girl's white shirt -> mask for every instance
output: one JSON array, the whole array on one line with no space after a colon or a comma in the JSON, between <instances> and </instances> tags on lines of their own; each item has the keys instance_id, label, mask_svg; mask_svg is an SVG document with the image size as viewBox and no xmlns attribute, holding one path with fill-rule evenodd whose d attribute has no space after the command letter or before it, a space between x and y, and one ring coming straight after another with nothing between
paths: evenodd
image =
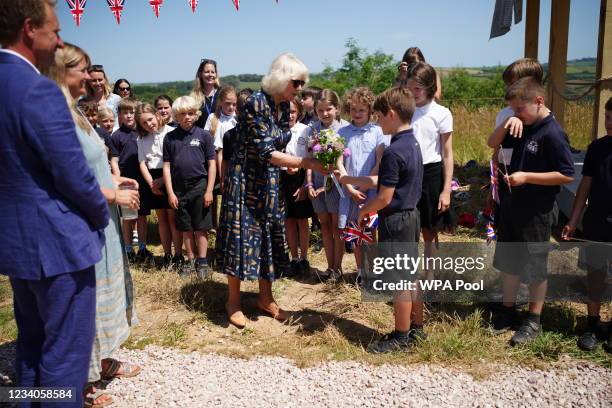
<instances>
[{"instance_id":1,"label":"girl's white shirt","mask_svg":"<svg viewBox=\"0 0 612 408\"><path fill-rule=\"evenodd\" d=\"M218 125L213 136L215 149L223 149L223 135L229 130L235 127L237 123L236 115L225 115L222 111L221 113ZM215 112L208 116L208 117L204 127L204 130L210 131L212 126L212 121L216 116Z\"/></svg>"},{"instance_id":2,"label":"girl's white shirt","mask_svg":"<svg viewBox=\"0 0 612 408\"><path fill-rule=\"evenodd\" d=\"M166 125L158 132L150 133L144 136L139 136L137 140L138 150L138 158L139 162L145 161L148 169L158 169L163 168L163 144L166 134L174 129L173 127Z\"/></svg>"}]
</instances>

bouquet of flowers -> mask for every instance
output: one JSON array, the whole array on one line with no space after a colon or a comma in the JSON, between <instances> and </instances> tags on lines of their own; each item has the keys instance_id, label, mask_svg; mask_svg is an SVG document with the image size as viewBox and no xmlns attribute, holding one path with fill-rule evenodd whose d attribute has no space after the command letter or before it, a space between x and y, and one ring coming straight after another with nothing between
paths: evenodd
<instances>
[{"instance_id":1,"label":"bouquet of flowers","mask_svg":"<svg viewBox=\"0 0 612 408\"><path fill-rule=\"evenodd\" d=\"M323 129L318 132L314 131L310 141L308 149L313 155L313 157L323 164L335 166L338 159L341 155L345 157L349 156L350 152L348 148L345 148L345 140L331 129ZM329 175L339 192L340 196L344 198L344 195L341 187L333 173Z\"/></svg>"}]
</instances>

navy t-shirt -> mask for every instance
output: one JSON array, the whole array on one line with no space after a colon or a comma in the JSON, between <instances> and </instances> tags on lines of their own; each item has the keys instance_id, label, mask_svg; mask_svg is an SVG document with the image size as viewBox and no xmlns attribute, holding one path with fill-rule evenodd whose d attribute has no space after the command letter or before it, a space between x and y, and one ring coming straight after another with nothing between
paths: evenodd
<instances>
[{"instance_id":1,"label":"navy t-shirt","mask_svg":"<svg viewBox=\"0 0 612 408\"><path fill-rule=\"evenodd\" d=\"M193 126L188 132L180 127L170 132L165 136L163 144L163 161L171 163L171 173L173 183L181 184L185 181L207 177L208 173L208 161L216 159L213 138L209 132L197 126Z\"/></svg>"},{"instance_id":2,"label":"navy t-shirt","mask_svg":"<svg viewBox=\"0 0 612 408\"><path fill-rule=\"evenodd\" d=\"M218 88L211 97L205 97L200 109L201 115L196 122L195 125L202 128L205 126L208 116L216 111L219 102L217 97L219 93Z\"/></svg>"},{"instance_id":3,"label":"navy t-shirt","mask_svg":"<svg viewBox=\"0 0 612 408\"><path fill-rule=\"evenodd\" d=\"M384 150L379 167L378 184L387 187L395 187L395 189L391 203L384 209L391 210L404 210L416 208L418 202L421 196L423 172L423 165L421 151L412 129L397 133L392 137L390 146Z\"/></svg>"},{"instance_id":4,"label":"navy t-shirt","mask_svg":"<svg viewBox=\"0 0 612 408\"><path fill-rule=\"evenodd\" d=\"M118 164L123 177L137 178L141 176L138 158L138 148L137 143L138 133L134 130L124 126L122 126L114 132L111 137L110 148L110 156L119 158Z\"/></svg>"},{"instance_id":5,"label":"navy t-shirt","mask_svg":"<svg viewBox=\"0 0 612 408\"><path fill-rule=\"evenodd\" d=\"M111 135L103 128L99 126L97 126L94 128L97 133L104 142L104 143L109 150L110 153L111 147Z\"/></svg>"},{"instance_id":6,"label":"navy t-shirt","mask_svg":"<svg viewBox=\"0 0 612 408\"><path fill-rule=\"evenodd\" d=\"M606 136L593 141L589 146L585 157L582 171L582 175L592 177L591 187L588 198L588 211L595 211L595 213L604 216L612 215L612 136Z\"/></svg>"},{"instance_id":7,"label":"navy t-shirt","mask_svg":"<svg viewBox=\"0 0 612 408\"><path fill-rule=\"evenodd\" d=\"M552 172L557 171L566 176L574 177L574 167L573 160L566 134L552 114L531 125L524 127L522 138L515 139L512 157L508 170L510 174L518 171L540 173ZM515 203L523 203L534 209L541 211L547 211L552 210L556 195L560 190L560 186L547 186L531 184L527 184L520 186L512 187L511 194Z\"/></svg>"}]
</instances>

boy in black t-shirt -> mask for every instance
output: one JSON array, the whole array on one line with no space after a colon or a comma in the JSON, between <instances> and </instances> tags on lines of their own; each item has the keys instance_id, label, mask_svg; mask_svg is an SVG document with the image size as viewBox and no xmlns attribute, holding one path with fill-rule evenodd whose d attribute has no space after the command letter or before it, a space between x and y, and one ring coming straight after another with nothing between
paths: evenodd
<instances>
[{"instance_id":1,"label":"boy in black t-shirt","mask_svg":"<svg viewBox=\"0 0 612 408\"><path fill-rule=\"evenodd\" d=\"M111 170L113 174L134 179L139 183L139 189L144 189L146 185L139 169L137 139L139 135L136 131L135 112L139 102L130 97L120 100L118 108L118 115L121 126L112 134L109 146ZM140 262L150 263L154 261L153 254L146 248L147 236L147 223L146 216L150 214L150 209L140 206L137 220L122 220L122 230L125 248L129 260ZM138 255L134 251L132 245L132 233L136 225L138 235Z\"/></svg>"},{"instance_id":2,"label":"boy in black t-shirt","mask_svg":"<svg viewBox=\"0 0 612 408\"><path fill-rule=\"evenodd\" d=\"M194 267L199 278L205 279L210 276L207 259L207 250L208 246L207 231L211 229L212 223L211 205L213 201L213 191L216 172L215 150L212 137L210 133L194 125L200 114L198 103L191 97L185 96L176 99L172 106L174 117L180 126L166 135L163 144L163 176L168 195L169 205L177 210L176 219L176 226L178 230L183 232L183 237L189 262L182 268L181 274L188 274ZM194 261L194 235L198 258Z\"/></svg>"},{"instance_id":3,"label":"boy in black t-shirt","mask_svg":"<svg viewBox=\"0 0 612 408\"><path fill-rule=\"evenodd\" d=\"M605 104L605 121L606 135L592 142L588 147L584 162L581 181L576 194L570 218L562 233L563 238L569 240L575 231L588 200L588 205L582 221L584 238L588 240L607 243L612 242L612 97ZM598 344L597 337L600 318L601 299L605 289L605 280L612 261L611 253L612 249L606 245L595 245L581 248L581 261L586 264L587 274L587 293L588 297L587 308L587 329L578 340L578 345L581 349L589 351L594 350ZM608 352L612 352L612 322L609 329L606 347Z\"/></svg>"},{"instance_id":4,"label":"boy in black t-shirt","mask_svg":"<svg viewBox=\"0 0 612 408\"><path fill-rule=\"evenodd\" d=\"M510 341L511 345L524 344L536 338L541 332L540 318L547 289L547 265L551 230L556 218L555 196L560 190L560 185L573 181L574 170L572 156L564 131L544 104L544 89L540 83L532 78L528 77L516 81L507 91L505 97L515 114L507 120L505 126L510 134L506 138L513 138L517 128L522 128L522 136L514 141L514 149L505 181L512 188L501 204L501 222L498 229L498 238L493 265L502 272L503 308L494 318L493 327L499 331L508 330L516 319L515 302L520 283L527 284L530 297L528 315ZM503 140L490 140L490 145L497 147Z\"/></svg>"},{"instance_id":5,"label":"boy in black t-shirt","mask_svg":"<svg viewBox=\"0 0 612 408\"><path fill-rule=\"evenodd\" d=\"M393 134L390 146L384 150L379 167L378 176L350 177L340 172L340 183L351 184L367 188L377 187L378 193L376 197L366 203L359 211L358 219L364 219L369 213L378 212L379 218L379 254L387 258L393 258L398 254L395 249L403 248L400 252L416 259L420 230L420 220L417 204L421 196L423 168L421 151L410 124L415 108L415 101L409 90L396 87L388 90L377 97L373 106L384 134ZM410 318L413 298L417 291L396 291L393 302L395 323L395 330L370 346L368 350L374 353L383 353L407 349L414 345L417 339L411 332ZM400 270L401 279L414 282L418 276L414 271L407 274Z\"/></svg>"}]
</instances>

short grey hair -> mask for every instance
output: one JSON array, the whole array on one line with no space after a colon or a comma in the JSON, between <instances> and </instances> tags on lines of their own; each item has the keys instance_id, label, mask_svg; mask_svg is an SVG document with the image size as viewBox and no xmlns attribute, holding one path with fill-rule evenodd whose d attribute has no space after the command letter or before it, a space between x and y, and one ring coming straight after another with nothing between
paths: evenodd
<instances>
[{"instance_id":1,"label":"short grey hair","mask_svg":"<svg viewBox=\"0 0 612 408\"><path fill-rule=\"evenodd\" d=\"M308 78L309 74L308 69L302 61L298 57L291 53L285 53L278 56L271 64L268 74L264 76L261 83L263 90L272 95L278 95L284 91L291 80L302 80L308 83Z\"/></svg>"}]
</instances>

